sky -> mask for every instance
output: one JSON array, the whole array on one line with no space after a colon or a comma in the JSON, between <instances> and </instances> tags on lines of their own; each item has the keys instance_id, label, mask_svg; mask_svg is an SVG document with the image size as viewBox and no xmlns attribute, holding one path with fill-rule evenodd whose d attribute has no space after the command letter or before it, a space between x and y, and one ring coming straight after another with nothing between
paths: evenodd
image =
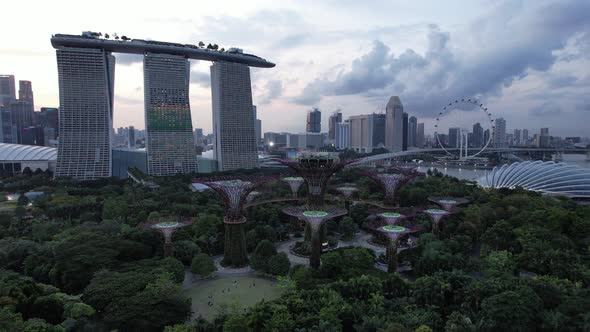
<instances>
[{"instance_id":1,"label":"sky","mask_svg":"<svg viewBox=\"0 0 590 332\"><path fill-rule=\"evenodd\" d=\"M56 57L49 40L53 33L78 34L86 30L120 34L134 38L196 44L200 41L216 43L225 48L238 47L276 63L275 69L251 68L253 99L264 131L300 132L305 130L306 111L317 106L322 112L322 130L327 131L328 115L339 108L345 117L383 111L390 96L399 94L406 112L424 122L426 133L432 133L437 116L442 127L469 127L475 120L488 127L484 111L440 113L449 102L463 98L475 98L485 106L493 118L504 117L508 129L527 128L532 135L542 127L549 127L551 134L561 136L590 136L590 0L525 1L465 0L428 1L376 0L189 1L169 0L162 2L140 1L112 1L88 2L54 0L50 1L12 1L3 3L1 21L0 74L14 74L17 80L32 80L36 108L59 106ZM114 127L134 125L138 129L144 129L143 80L141 56L113 54L117 57L115 91ZM191 60L190 98L193 126L210 133L212 124L209 62Z\"/></svg>"}]
</instances>

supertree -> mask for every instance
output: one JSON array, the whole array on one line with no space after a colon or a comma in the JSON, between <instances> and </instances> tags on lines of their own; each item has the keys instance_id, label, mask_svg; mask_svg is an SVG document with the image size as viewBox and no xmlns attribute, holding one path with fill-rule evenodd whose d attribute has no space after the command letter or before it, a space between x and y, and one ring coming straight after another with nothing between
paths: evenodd
<instances>
[{"instance_id":1,"label":"supertree","mask_svg":"<svg viewBox=\"0 0 590 332\"><path fill-rule=\"evenodd\" d=\"M459 205L468 203L469 201L470 200L464 198L448 197L428 197L428 200L440 206L445 210L448 212L452 212L455 208L455 207Z\"/></svg>"},{"instance_id":2,"label":"supertree","mask_svg":"<svg viewBox=\"0 0 590 332\"><path fill-rule=\"evenodd\" d=\"M292 192L294 198L298 196L298 192L301 186L305 181L306 180L302 177L296 177L290 176L292 177L285 177L281 179L284 182L288 184Z\"/></svg>"},{"instance_id":3,"label":"supertree","mask_svg":"<svg viewBox=\"0 0 590 332\"><path fill-rule=\"evenodd\" d=\"M423 176L423 174L412 168L393 168L394 173L368 172L363 173L380 185L384 194L383 202L385 206L396 206L397 202L397 193L400 187L404 185L416 177Z\"/></svg>"},{"instance_id":4,"label":"supertree","mask_svg":"<svg viewBox=\"0 0 590 332\"><path fill-rule=\"evenodd\" d=\"M446 216L451 214L451 212L445 210L437 209L428 209L423 212L427 214L432 218L434 222L433 227L433 232L438 236L440 236L440 223L442 219Z\"/></svg>"},{"instance_id":5,"label":"supertree","mask_svg":"<svg viewBox=\"0 0 590 332\"><path fill-rule=\"evenodd\" d=\"M367 227L377 234L379 234L387 239L386 254L388 268L388 272L396 272L398 267L398 258L399 240L410 234L416 233L420 230L420 226L408 220L401 220L399 219L404 216L400 215L401 217L394 217L396 224L391 224L386 221L386 223L373 222L368 224ZM389 217L385 217L389 222L393 222Z\"/></svg>"},{"instance_id":6,"label":"supertree","mask_svg":"<svg viewBox=\"0 0 590 332\"><path fill-rule=\"evenodd\" d=\"M157 219L159 220L145 222L141 225L143 228L147 228L159 231L163 235L164 239L164 256L172 256L172 236L174 232L181 228L192 224L192 219L188 219L181 221L173 221L162 219Z\"/></svg>"},{"instance_id":7,"label":"supertree","mask_svg":"<svg viewBox=\"0 0 590 332\"><path fill-rule=\"evenodd\" d=\"M277 159L277 161L293 169L298 175L304 179L307 186L307 205L311 207L319 207L324 205L324 196L327 184L332 175L340 170L349 163L354 162L354 160L345 161L341 161L338 157L327 154L318 153L302 154L294 159Z\"/></svg>"},{"instance_id":8,"label":"supertree","mask_svg":"<svg viewBox=\"0 0 590 332\"><path fill-rule=\"evenodd\" d=\"M359 190L355 187L351 186L342 186L335 189L344 197L345 202L345 206L346 210L350 213L350 202L352 197L354 193L358 191Z\"/></svg>"},{"instance_id":9,"label":"supertree","mask_svg":"<svg viewBox=\"0 0 590 332\"><path fill-rule=\"evenodd\" d=\"M206 185L218 193L223 200L225 208L224 216L225 232L223 264L237 267L245 265L248 261L247 254L245 236L243 225L247 220L243 213L243 207L247 200L250 193L257 187L276 178L268 176L241 176L239 177L228 177L198 178L193 181Z\"/></svg>"},{"instance_id":10,"label":"supertree","mask_svg":"<svg viewBox=\"0 0 590 332\"><path fill-rule=\"evenodd\" d=\"M320 265L320 259L322 248L320 233L320 230L324 222L331 219L345 215L347 212L346 210L334 207L325 207L318 209L308 208L304 206L300 206L296 207L288 207L283 209L283 212L288 215L295 217L306 222L306 224L310 227L311 233L311 250L309 262L311 267L315 269L318 269Z\"/></svg>"}]
</instances>

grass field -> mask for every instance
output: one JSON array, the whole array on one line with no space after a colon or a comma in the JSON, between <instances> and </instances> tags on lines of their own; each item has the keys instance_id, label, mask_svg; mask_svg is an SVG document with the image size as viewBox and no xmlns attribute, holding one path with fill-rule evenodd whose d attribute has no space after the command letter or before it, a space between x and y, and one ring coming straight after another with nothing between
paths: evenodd
<instances>
[{"instance_id":1,"label":"grass field","mask_svg":"<svg viewBox=\"0 0 590 332\"><path fill-rule=\"evenodd\" d=\"M193 317L203 316L204 319L210 320L215 317L222 305L235 305L241 309L249 307L262 300L270 301L277 298L282 294L284 290L278 286L278 282L267 279L254 277L230 277L218 279L207 280L187 290L188 294L192 299L192 303ZM236 279L238 284L233 284ZM212 294L212 299L208 298ZM207 304L211 301L212 305Z\"/></svg>"}]
</instances>

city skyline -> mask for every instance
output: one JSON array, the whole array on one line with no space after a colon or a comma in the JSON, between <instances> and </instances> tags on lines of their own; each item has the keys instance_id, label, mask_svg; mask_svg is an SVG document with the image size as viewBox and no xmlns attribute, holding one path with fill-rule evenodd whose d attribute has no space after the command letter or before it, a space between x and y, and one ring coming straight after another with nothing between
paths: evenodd
<instances>
[{"instance_id":1,"label":"city skyline","mask_svg":"<svg viewBox=\"0 0 590 332\"><path fill-rule=\"evenodd\" d=\"M125 10L109 11L109 5L101 6L92 18L77 14L79 9L70 8L66 11L55 11L55 7L65 7L64 3L39 4L40 13L45 5L57 15L44 28L27 30L8 36L0 49L0 74L14 74L16 79L32 81L36 107L58 107L57 72L53 50L48 40L52 32L78 33L87 29L124 33L134 38L149 38L183 43L214 42L226 47L238 46L278 63L272 71L252 70L253 103L259 106L259 117L263 123L263 132L302 132L300 118L313 106L322 110L322 123L328 123L329 114L340 107L344 117L382 111L390 95L400 95L407 113L424 120L426 135L433 131L433 114L451 98L480 97L496 117L504 117L512 128L528 128L533 132L550 125L553 134L561 136L589 136L588 130L577 119L590 114L590 102L584 93L590 84L590 61L586 53L588 20L581 13L588 12L588 3L571 1L554 2L490 3L476 1L460 5L473 15L465 16L456 13L456 6L433 3L401 6L397 2L379 3L370 10L357 7L353 2L339 7L331 1L308 7L293 3L274 4L264 3L254 6L219 4L199 4L196 16L165 9L156 11L148 9L142 20L129 18ZM114 127L129 126L144 129L141 55L119 57L115 77L126 77L115 85L114 110ZM192 61L190 98L193 126L211 132L210 78L206 61ZM107 9L116 24L105 26L99 14ZM13 17L8 17L0 24L5 32L17 23ZM246 37L241 31L247 22L256 22L247 27L258 38ZM338 19L353 14L357 19L354 24L343 24ZM16 12L24 10L21 4L9 3L6 10ZM492 48L485 45L499 37L509 36ZM426 94L419 87L425 84L430 88ZM322 17L321 24L311 23ZM487 74L491 67L496 75ZM552 24L539 25L543 20ZM391 8L398 11L376 10ZM278 31L272 26L284 27Z\"/></svg>"}]
</instances>

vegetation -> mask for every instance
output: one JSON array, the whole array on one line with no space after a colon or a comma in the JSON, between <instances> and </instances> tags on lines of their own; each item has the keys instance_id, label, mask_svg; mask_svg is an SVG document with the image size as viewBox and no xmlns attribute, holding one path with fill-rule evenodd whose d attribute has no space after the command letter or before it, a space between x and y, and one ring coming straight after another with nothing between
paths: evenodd
<instances>
[{"instance_id":1,"label":"vegetation","mask_svg":"<svg viewBox=\"0 0 590 332\"><path fill-rule=\"evenodd\" d=\"M28 172L22 175L3 179L0 188L6 194L38 190L48 193L31 202L17 201L14 208L0 214L0 331L235 331L581 331L590 329L590 207L562 199L519 190L483 190L469 183L437 174L416 180L402 189L399 195L401 206L425 206L427 196L453 196L470 198L471 203L445 219L438 238L431 234L432 220L423 214L413 218L423 226L417 246L399 253L399 261L410 263L413 268L411 276L384 272L374 267L378 257L370 250L362 248L340 248L323 253L318 271L301 265L291 266L285 253L277 253L276 243L304 230L279 211L285 205L279 202L251 208L247 212L248 222L232 231L236 236L244 235L251 266L262 273L279 276L286 286L280 298L261 302L245 310L222 309L212 320L196 319L185 325L191 316L191 303L181 285L186 270L205 278L216 270L212 258L223 253L226 228L222 221L223 209L217 196L209 191L194 193L188 189L189 176L154 179L160 187L156 190L127 181L108 179L91 182L75 182L65 179L53 180L44 172ZM369 207L365 204L352 204L349 216L326 224L323 236L333 242L337 239L352 239L367 220ZM163 258L161 233L137 226L143 222L163 217L194 218L194 223L173 233L173 257ZM379 188L350 169L337 175L331 184L355 183L360 198L370 200L382 199ZM278 181L261 188L260 201L272 197L290 197L290 189Z\"/></svg>"}]
</instances>

